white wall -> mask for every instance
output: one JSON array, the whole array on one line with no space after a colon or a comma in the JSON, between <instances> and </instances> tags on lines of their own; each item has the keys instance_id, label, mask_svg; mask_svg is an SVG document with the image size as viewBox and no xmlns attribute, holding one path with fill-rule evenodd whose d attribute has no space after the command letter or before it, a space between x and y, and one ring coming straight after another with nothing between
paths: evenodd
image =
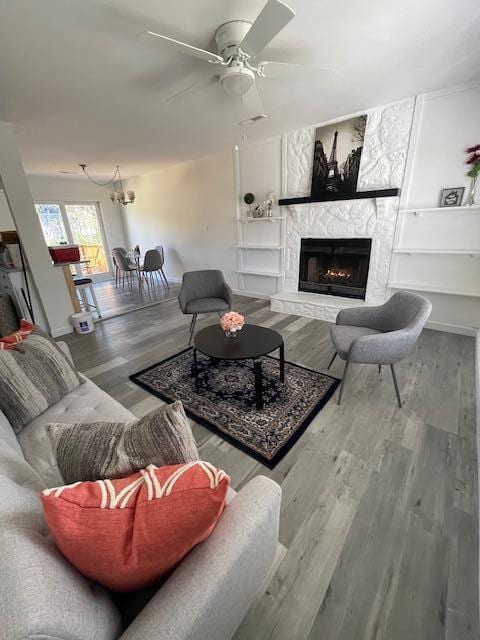
<instances>
[{"instance_id":1,"label":"white wall","mask_svg":"<svg viewBox=\"0 0 480 640\"><path fill-rule=\"evenodd\" d=\"M470 180L466 175L467 169L465 148L480 142L480 84L472 84L448 88L417 97L405 179L401 199L401 210L438 207L442 188L465 186L464 203ZM480 325L480 254L414 253L396 254L392 263L391 280L399 284L410 283L418 286L420 292L432 301L431 327L473 334ZM434 210L417 216L411 213L401 214L397 225L396 246L399 250L416 249L435 251L480 251L480 196L477 196L477 207ZM459 295L465 291L476 295ZM445 292L455 291L457 295Z\"/></svg>"},{"instance_id":2,"label":"white wall","mask_svg":"<svg viewBox=\"0 0 480 640\"><path fill-rule=\"evenodd\" d=\"M127 180L126 187L136 189L136 200L134 205L129 205L122 210L127 237L127 245L132 246L139 244L143 251L161 244L165 250L165 269L168 277L173 280L180 280L184 271L205 268L220 268L233 288L237 287L235 252L233 248L235 241L235 209L232 154L230 150L217 155L173 166L163 170Z\"/></svg>"},{"instance_id":3,"label":"white wall","mask_svg":"<svg viewBox=\"0 0 480 640\"><path fill-rule=\"evenodd\" d=\"M480 85L472 85L450 88L424 95L421 101L423 105L421 110L417 144L413 146L414 161L411 181L403 203L404 207L436 207L439 203L440 193L443 188L465 186L465 200L470 180L466 175L467 169L465 148L480 142ZM480 203L480 195L477 197Z\"/></svg>"},{"instance_id":4,"label":"white wall","mask_svg":"<svg viewBox=\"0 0 480 640\"><path fill-rule=\"evenodd\" d=\"M70 330L68 319L72 312L71 303L62 270L53 267L46 244L38 240L43 237L40 223L35 211L33 202L29 187L18 152L11 123L0 122L0 175L3 182L13 218L27 256L34 282L42 303L45 314L46 320L53 335L60 335Z\"/></svg>"},{"instance_id":5,"label":"white wall","mask_svg":"<svg viewBox=\"0 0 480 640\"><path fill-rule=\"evenodd\" d=\"M0 190L0 231L15 230L15 224L12 217L9 206L5 197L5 194L3 190Z\"/></svg>"}]
</instances>

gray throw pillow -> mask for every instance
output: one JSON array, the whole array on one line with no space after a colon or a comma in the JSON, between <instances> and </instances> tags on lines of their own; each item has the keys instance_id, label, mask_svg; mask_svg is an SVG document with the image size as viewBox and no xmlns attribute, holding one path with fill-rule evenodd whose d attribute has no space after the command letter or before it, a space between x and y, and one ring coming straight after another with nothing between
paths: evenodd
<instances>
[{"instance_id":1,"label":"gray throw pillow","mask_svg":"<svg viewBox=\"0 0 480 640\"><path fill-rule=\"evenodd\" d=\"M10 296L0 294L0 337L4 337L13 333L19 328L20 324L20 319L19 319L13 302Z\"/></svg>"},{"instance_id":2,"label":"gray throw pillow","mask_svg":"<svg viewBox=\"0 0 480 640\"><path fill-rule=\"evenodd\" d=\"M78 386L83 382L78 373L62 351L50 337L36 326L31 334L11 350L0 350L0 409L6 416L15 432L19 433L23 427Z\"/></svg>"},{"instance_id":3,"label":"gray throw pillow","mask_svg":"<svg viewBox=\"0 0 480 640\"><path fill-rule=\"evenodd\" d=\"M48 424L47 428L60 472L67 484L79 481L93 481L101 479L112 479L127 476L152 464L159 466L179 464L198 460L199 456L193 435L181 401L177 401L129 424L104 422L67 424Z\"/></svg>"}]
</instances>

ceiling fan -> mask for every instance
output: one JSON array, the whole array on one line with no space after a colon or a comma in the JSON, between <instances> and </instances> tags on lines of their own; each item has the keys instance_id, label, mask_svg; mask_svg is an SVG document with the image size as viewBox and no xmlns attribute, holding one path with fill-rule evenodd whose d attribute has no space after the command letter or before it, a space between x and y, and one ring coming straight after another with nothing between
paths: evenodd
<instances>
[{"instance_id":1,"label":"ceiling fan","mask_svg":"<svg viewBox=\"0 0 480 640\"><path fill-rule=\"evenodd\" d=\"M194 92L209 84L218 82L228 94L241 98L249 117L238 124L244 125L249 124L267 117L256 86L257 79L274 77L289 71L296 72L306 66L266 60L257 60L257 56L292 19L295 15L294 11L280 0L268 0L253 24L247 21L235 20L223 24L215 31L215 40L218 50L217 54L151 31L146 31L145 34L159 39L164 43L188 55L199 58L219 68L219 72L208 77L204 78L169 97L166 101L172 101Z\"/></svg>"}]
</instances>

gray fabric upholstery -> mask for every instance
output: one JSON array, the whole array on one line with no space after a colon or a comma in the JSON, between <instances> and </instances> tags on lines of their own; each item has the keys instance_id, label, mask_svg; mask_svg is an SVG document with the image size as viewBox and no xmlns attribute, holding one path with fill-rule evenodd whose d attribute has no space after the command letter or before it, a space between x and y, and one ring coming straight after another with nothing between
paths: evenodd
<instances>
[{"instance_id":1,"label":"gray fabric upholstery","mask_svg":"<svg viewBox=\"0 0 480 640\"><path fill-rule=\"evenodd\" d=\"M261 475L252 480L237 494L223 514L211 536L191 552L123 634L120 640L137 640L151 638L166 640L229 640L249 608L273 562L277 548L281 490L277 484Z\"/></svg>"},{"instance_id":2,"label":"gray fabric upholstery","mask_svg":"<svg viewBox=\"0 0 480 640\"><path fill-rule=\"evenodd\" d=\"M160 256L161 263L161 267L163 267L164 263L164 250L163 246L159 245L158 245L155 247Z\"/></svg>"},{"instance_id":3,"label":"gray fabric upholstery","mask_svg":"<svg viewBox=\"0 0 480 640\"><path fill-rule=\"evenodd\" d=\"M13 301L9 295L0 295L0 338L9 335L17 330L20 325L20 318L19 318Z\"/></svg>"},{"instance_id":4,"label":"gray fabric upholstery","mask_svg":"<svg viewBox=\"0 0 480 640\"><path fill-rule=\"evenodd\" d=\"M431 302L421 296L405 291L398 291L385 304L377 307L363 307L347 309L340 311L337 317L336 324L331 330L331 335L334 346L339 346L338 355L349 362L372 364L394 364L405 357L415 344L431 312ZM354 330L360 328L370 330L365 333L359 333Z\"/></svg>"},{"instance_id":5,"label":"gray fabric upholstery","mask_svg":"<svg viewBox=\"0 0 480 640\"><path fill-rule=\"evenodd\" d=\"M220 270L204 270L202 271L193 271L184 273L180 292L178 297L180 308L184 314L205 313L227 310L231 308L233 299L231 290L225 281L223 274ZM219 309L219 299L226 305ZM200 305L201 300L210 301ZM210 303L213 308L208 308ZM201 306L201 310L197 309Z\"/></svg>"},{"instance_id":6,"label":"gray fabric upholstery","mask_svg":"<svg viewBox=\"0 0 480 640\"><path fill-rule=\"evenodd\" d=\"M137 270L136 264L129 260L126 256L126 252L124 253L125 250L120 251L119 249L113 249L112 252L117 267L122 271L128 272Z\"/></svg>"},{"instance_id":7,"label":"gray fabric upholstery","mask_svg":"<svg viewBox=\"0 0 480 640\"><path fill-rule=\"evenodd\" d=\"M31 334L23 341L15 346L14 350L0 350L0 408L5 414L16 432L20 430L49 407L53 405L69 392L78 387L82 382L76 370L65 356L63 352L49 336L35 326Z\"/></svg>"},{"instance_id":8,"label":"gray fabric upholstery","mask_svg":"<svg viewBox=\"0 0 480 640\"><path fill-rule=\"evenodd\" d=\"M142 269L147 272L152 271L158 271L163 266L163 262L159 253L157 249L151 249L146 252L144 257L144 261Z\"/></svg>"},{"instance_id":9,"label":"gray fabric upholstery","mask_svg":"<svg viewBox=\"0 0 480 640\"><path fill-rule=\"evenodd\" d=\"M105 421L129 423L136 420L134 415L89 380L81 376L85 383L65 396L53 406L48 409L26 426L18 435L18 440L24 456L34 470L41 476L45 488L63 485L63 479L58 467L50 439L45 428L47 424L55 422Z\"/></svg>"},{"instance_id":10,"label":"gray fabric upholstery","mask_svg":"<svg viewBox=\"0 0 480 640\"><path fill-rule=\"evenodd\" d=\"M24 458L11 427L3 414L0 414L0 622L0 640L25 640L31 638L71 640L114 640L120 633L120 622L118 613L106 591L88 582L67 562L57 549L46 527L38 493L45 487L43 481Z\"/></svg>"},{"instance_id":11,"label":"gray fabric upholstery","mask_svg":"<svg viewBox=\"0 0 480 640\"><path fill-rule=\"evenodd\" d=\"M230 309L229 303L225 300L221 298L213 298L209 297L205 298L192 300L187 303L185 313L189 314L200 313L205 313L227 311Z\"/></svg>"},{"instance_id":12,"label":"gray fabric upholstery","mask_svg":"<svg viewBox=\"0 0 480 640\"><path fill-rule=\"evenodd\" d=\"M247 483L238 494L229 489L228 505L212 535L190 553L122 635L118 611L106 591L83 578L60 554L47 530L38 493L48 486L60 486L58 481L46 485L42 476L49 467L49 456L53 456L44 427L50 421L79 421L90 415L93 419L132 422L134 416L90 381L86 381L23 429L18 437L22 448L5 416L0 414L0 640L119 640L154 640L229 640L264 583L278 547L278 529L281 495L280 487L271 480L259 476ZM25 460L22 449L36 465L40 474ZM68 355L67 345L59 343L60 348Z\"/></svg>"},{"instance_id":13,"label":"gray fabric upholstery","mask_svg":"<svg viewBox=\"0 0 480 640\"><path fill-rule=\"evenodd\" d=\"M370 329L365 327L358 327L337 325L332 332L332 339L336 352L342 359L346 359L351 345L354 340L362 336L379 334L380 332L374 329Z\"/></svg>"},{"instance_id":14,"label":"gray fabric upholstery","mask_svg":"<svg viewBox=\"0 0 480 640\"><path fill-rule=\"evenodd\" d=\"M50 438L59 469L66 485L79 481L90 481L119 478L130 475L153 464L157 466L173 465L199 460L198 451L182 402L178 401L160 408L137 421L126 424L122 422L79 422L67 424L50 423L46 428Z\"/></svg>"}]
</instances>

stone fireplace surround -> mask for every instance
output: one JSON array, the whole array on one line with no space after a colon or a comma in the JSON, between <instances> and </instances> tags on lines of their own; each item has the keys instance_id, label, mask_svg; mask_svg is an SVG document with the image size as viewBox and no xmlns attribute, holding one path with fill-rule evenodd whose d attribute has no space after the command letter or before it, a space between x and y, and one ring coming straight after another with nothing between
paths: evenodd
<instances>
[{"instance_id":1,"label":"stone fireplace surround","mask_svg":"<svg viewBox=\"0 0 480 640\"><path fill-rule=\"evenodd\" d=\"M382 304L388 298L388 280L399 202L399 197L298 204L282 207L285 218L284 289L271 297L271 308L275 311L316 318L334 322L339 309L353 306ZM356 238L372 238L372 247L365 303L360 300L298 291L299 262L301 238ZM413 113L413 98L369 111L358 184L358 190L401 188ZM282 171L286 198L309 195L315 126L286 134L282 139L283 153Z\"/></svg>"}]
</instances>

